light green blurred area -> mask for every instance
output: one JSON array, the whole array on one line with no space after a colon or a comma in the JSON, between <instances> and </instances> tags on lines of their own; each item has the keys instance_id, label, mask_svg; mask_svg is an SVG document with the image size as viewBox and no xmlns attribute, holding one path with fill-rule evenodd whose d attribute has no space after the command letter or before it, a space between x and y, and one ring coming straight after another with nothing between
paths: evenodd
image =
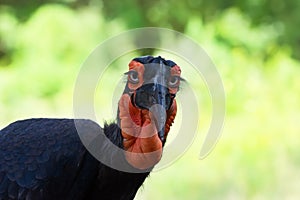
<instances>
[{"instance_id":1,"label":"light green blurred area","mask_svg":"<svg viewBox=\"0 0 300 200\"><path fill-rule=\"evenodd\" d=\"M136 199L298 199L300 195L300 142L299 138L300 128L299 124L300 116L300 63L291 57L291 52L288 46L281 46L275 41L279 34L272 24L253 27L247 18L237 9L232 8L223 11L221 17L209 23L203 23L201 18L193 17L188 20L185 34L195 40L203 47L214 62L223 80L226 96L226 118L222 135L216 147L210 155L203 160L199 160L199 153L210 122L211 108L210 96L202 79L186 80L201 92L200 97L201 116L198 132L194 142L185 154L170 166L157 172L152 173L138 193ZM0 60L0 129L18 119L37 117L73 117L73 88L80 66L95 47L109 37L126 30L125 24L118 20L105 20L102 13L92 7L84 7L76 12L66 7L57 5L46 5L41 7L25 22L21 22L8 10L3 10L0 14L0 42L12 50L10 59L5 57ZM99 86L95 98L95 108L104 115L97 116L101 125L104 120L113 120L116 106L111 105L111 100L123 91L114 89L122 79L122 74L127 70L128 58L137 54L132 52L112 64ZM184 62L173 60L182 66L183 76L189 77L189 72L185 72Z\"/></svg>"}]
</instances>

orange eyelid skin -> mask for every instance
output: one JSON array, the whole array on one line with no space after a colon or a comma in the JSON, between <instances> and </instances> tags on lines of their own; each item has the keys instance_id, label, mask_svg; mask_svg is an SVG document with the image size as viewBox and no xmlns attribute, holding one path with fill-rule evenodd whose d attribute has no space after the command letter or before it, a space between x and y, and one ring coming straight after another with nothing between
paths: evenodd
<instances>
[{"instance_id":1,"label":"orange eyelid skin","mask_svg":"<svg viewBox=\"0 0 300 200\"><path fill-rule=\"evenodd\" d=\"M143 80L143 76L145 69L143 64L134 60L129 63L129 71L136 71L138 73L139 83L135 84L129 82L128 85L128 86L131 90L135 90L140 87L141 87L144 81Z\"/></svg>"},{"instance_id":2,"label":"orange eyelid skin","mask_svg":"<svg viewBox=\"0 0 300 200\"><path fill-rule=\"evenodd\" d=\"M139 62L133 60L128 64L129 66L129 70L137 69L136 68L136 67L140 67L144 65L143 64Z\"/></svg>"},{"instance_id":3,"label":"orange eyelid skin","mask_svg":"<svg viewBox=\"0 0 300 200\"><path fill-rule=\"evenodd\" d=\"M172 67L170 73L171 71L171 76L176 76L180 77L181 73L181 70L179 66L177 65L176 65ZM175 94L178 90L178 87L173 87L175 88L169 87L169 91L171 94ZM180 83L179 81L178 86Z\"/></svg>"}]
</instances>

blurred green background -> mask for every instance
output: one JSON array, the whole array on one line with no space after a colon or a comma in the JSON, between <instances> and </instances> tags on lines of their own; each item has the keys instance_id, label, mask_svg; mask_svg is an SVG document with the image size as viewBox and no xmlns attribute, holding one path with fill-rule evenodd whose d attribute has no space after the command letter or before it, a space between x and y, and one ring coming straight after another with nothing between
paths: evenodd
<instances>
[{"instance_id":1,"label":"blurred green background","mask_svg":"<svg viewBox=\"0 0 300 200\"><path fill-rule=\"evenodd\" d=\"M72 117L72 109L73 87L81 65L92 50L107 38L132 28L148 26L165 27L182 32L196 41L203 47L214 62L223 80L227 99L226 106L227 113L222 136L213 152L203 160L199 160L199 153L209 120L209 95L205 96L201 104L203 108L199 129L199 133L190 149L179 159L166 169L152 173L138 193L136 199L299 199L300 195L300 76L300 1L294 0L281 1L275 0L216 1L190 0L181 1L111 0L104 1L88 0L68 0L22 1L0 0L0 129L16 119L35 117ZM117 80L127 68L128 59L120 59L113 68L112 73ZM103 105L112 99L107 98L114 89L111 84L105 84L104 90L99 95L99 105ZM187 80L196 85L198 80ZM200 83L199 90L205 89Z\"/></svg>"}]
</instances>

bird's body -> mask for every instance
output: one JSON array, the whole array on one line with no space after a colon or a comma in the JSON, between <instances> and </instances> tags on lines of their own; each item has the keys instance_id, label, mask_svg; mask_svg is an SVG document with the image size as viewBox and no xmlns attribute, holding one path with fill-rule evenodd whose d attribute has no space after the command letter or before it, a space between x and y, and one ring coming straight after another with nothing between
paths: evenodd
<instances>
[{"instance_id":1,"label":"bird's body","mask_svg":"<svg viewBox=\"0 0 300 200\"><path fill-rule=\"evenodd\" d=\"M84 146L79 138L75 124L73 119L48 119L33 119L18 121L12 124L0 131L0 199L37 199L49 200L58 199L124 199L133 199L138 189L150 172L140 173L132 173L122 172L108 167L100 162L91 155ZM108 133L120 134L118 126L114 124L109 125L103 130L99 125L90 120L76 119L76 126L82 126L86 133L91 132L101 134L105 129L109 129ZM110 138L119 136L109 135Z\"/></svg>"},{"instance_id":2,"label":"bird's body","mask_svg":"<svg viewBox=\"0 0 300 200\"><path fill-rule=\"evenodd\" d=\"M41 118L16 121L0 131L0 200L39 200L68 199L72 200L93 199L104 199L129 200L134 198L137 191L153 167L160 159L165 141L176 114L176 106L175 95L179 87L180 69L174 62L158 57L147 56L136 58L129 63L129 70L126 74L128 79L125 89L119 103L116 123L107 124L102 128L96 123L90 120L82 119L51 119ZM92 147L108 162L104 162L90 152ZM91 140L88 148L81 139L86 137ZM123 150L117 154L113 147ZM120 166L130 170L122 170Z\"/></svg>"}]
</instances>

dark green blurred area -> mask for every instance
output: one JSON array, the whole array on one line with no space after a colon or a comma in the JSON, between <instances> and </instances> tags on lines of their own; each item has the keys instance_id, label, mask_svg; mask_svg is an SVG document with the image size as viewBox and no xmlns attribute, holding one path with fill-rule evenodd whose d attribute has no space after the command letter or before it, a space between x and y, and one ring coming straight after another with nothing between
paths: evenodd
<instances>
[{"instance_id":1,"label":"dark green blurred area","mask_svg":"<svg viewBox=\"0 0 300 200\"><path fill-rule=\"evenodd\" d=\"M82 63L94 48L106 39L128 29L147 26L164 27L182 32L197 42L206 50L218 69L223 80L226 94L227 114L222 137L213 152L204 160L198 160L199 153L209 122L209 95L203 97L201 105L203 114L199 127L199 135L185 155L168 168L152 174L139 193L136 199L297 199L300 195L300 122L300 39L298 31L300 24L300 1L294 0L281 1L277 0L215 1L198 1L194 0L178 1L115 0L107 1L78 1L74 0L56 1L18 1L0 0L0 128L17 119L33 117L72 117L73 86ZM127 68L128 60L122 59L114 64L113 77L117 79ZM115 89L108 83L96 101L102 106L111 100L104 98ZM134 55L149 53L158 54L156 50L145 50ZM187 80L196 86L201 80ZM185 78L190 77L181 65Z\"/></svg>"},{"instance_id":2,"label":"dark green blurred area","mask_svg":"<svg viewBox=\"0 0 300 200\"><path fill-rule=\"evenodd\" d=\"M234 8L238 9L247 19L252 27L257 27L266 25L274 28L277 34L276 41L279 45L286 45L296 58L300 58L300 41L298 33L298 28L300 24L300 2L296 0L288 0L284 1L274 0L253 0L222 2L215 0L208 1L198 0L190 0L180 1L172 0L168 1L160 0L155 1L139 0L110 1L84 0L69 0L59 1L31 0L27 1L23 0L19 1L1 0L0 4L3 5L1 11L8 11L16 17L18 21L23 22L27 21L40 7L49 4L58 4L69 8L75 11L79 11L85 7L93 7L99 11L106 20L120 19L127 28L134 28L144 26L156 26L168 27L181 32L185 32L187 28L188 22L191 18L200 17L203 23L210 23L220 18L227 9ZM221 34L219 39L230 43ZM7 53L4 45L2 53Z\"/></svg>"}]
</instances>

